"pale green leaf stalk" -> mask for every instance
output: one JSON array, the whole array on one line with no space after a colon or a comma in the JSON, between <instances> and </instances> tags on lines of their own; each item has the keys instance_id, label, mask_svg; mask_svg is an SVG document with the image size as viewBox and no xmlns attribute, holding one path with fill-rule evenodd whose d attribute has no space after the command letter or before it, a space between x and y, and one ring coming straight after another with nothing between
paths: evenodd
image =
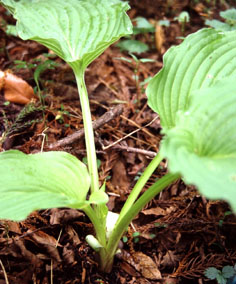
<instances>
[{"instance_id":1,"label":"pale green leaf stalk","mask_svg":"<svg viewBox=\"0 0 236 284\"><path fill-rule=\"evenodd\" d=\"M0 0L3 5L11 12L17 21L17 32L22 39L37 41L50 49L67 62L74 71L78 88L83 116L87 154L88 168L73 156L63 152L52 152L27 155L15 150L0 153L0 218L22 220L33 210L57 207L68 207L84 210L94 226L96 237L88 236L87 241L100 256L100 268L105 272L110 272L119 241L134 217L141 211L143 207L161 191L182 176L187 183L195 184L203 194L210 198L220 198L228 201L236 212L236 198L235 193L236 185L236 150L235 146L236 132L236 94L234 84L236 76L236 32L220 32L208 29L204 29L187 37L181 45L172 48L164 55L164 67L151 81L147 90L149 107L159 113L165 137L161 145L161 150L145 170L142 176L134 187L119 216L113 212L109 212L106 205L108 198L105 192L105 185L99 185L93 129L88 96L84 79L86 67L110 45L123 36L132 32L132 25L125 12L129 7L127 3L117 0L50 0ZM155 182L149 189L139 196L147 181L163 158L167 158L170 166L170 172Z\"/></svg>"},{"instance_id":2,"label":"pale green leaf stalk","mask_svg":"<svg viewBox=\"0 0 236 284\"><path fill-rule=\"evenodd\" d=\"M19 36L25 40L32 39L46 46L67 62L72 68L75 75L79 93L83 117L89 174L91 181L91 194L90 201L93 205L93 209L88 205L84 210L94 224L98 240L104 248L106 245L106 219L107 209L101 204L107 202L107 196L104 192L100 192L94 138L91 115L87 91L84 79L84 74L87 66L109 46L116 41L122 36L132 33L132 24L125 12L129 7L127 3L117 0L70 0L66 1L58 0L39 0L35 1L23 0L18 1L8 0L2 0L1 2L13 15L17 22L17 31ZM101 201L102 197L104 198L102 203ZM60 204L54 205L58 207Z\"/></svg>"}]
</instances>

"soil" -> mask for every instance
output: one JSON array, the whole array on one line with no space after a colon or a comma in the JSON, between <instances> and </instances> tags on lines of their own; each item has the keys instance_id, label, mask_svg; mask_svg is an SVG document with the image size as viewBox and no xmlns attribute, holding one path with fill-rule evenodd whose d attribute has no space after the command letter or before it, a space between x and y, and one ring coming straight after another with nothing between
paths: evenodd
<instances>
[{"instance_id":1,"label":"soil","mask_svg":"<svg viewBox=\"0 0 236 284\"><path fill-rule=\"evenodd\" d=\"M99 271L95 253L85 241L86 234L93 234L93 228L88 219L82 212L66 208L45 210L34 212L24 221L18 223L5 220L0 220L0 283L20 284L73 283L104 283L108 284L135 283L217 283L205 278L204 271L209 267L215 267L219 269L227 265L233 266L236 261L236 219L227 204L221 201L210 201L201 196L193 186L186 186L182 181L178 181L165 190L147 205L134 220L121 244L121 253L117 256L111 274L106 274ZM119 212L137 179L158 150L161 137L161 127L158 119L146 127L156 116L147 105L144 80L155 74L162 66L162 55L170 46L179 44L183 37L204 27L204 21L208 18L219 18L219 12L235 6L235 1L170 1L132 0L129 14L132 19L138 16L144 17L152 23L162 20L168 20L170 26L157 28L155 34L147 33L134 37L149 45L149 51L135 55L139 58L155 59L154 62L140 63L137 73L139 80L135 81L135 62L127 52L121 50L115 45L110 47L87 68L86 79L91 106L93 120L100 120L95 133L98 158L101 164L99 168L100 182L107 180L107 191L110 197L108 207L114 212ZM3 89L0 98L0 133L3 138L0 150L17 149L27 153L37 153L43 146L44 151L55 150L64 150L82 160L86 155L83 133L70 140L61 140L83 129L80 105L73 72L63 61L56 57L46 48L32 41L23 41L16 37L6 34L6 26L15 22L4 9L0 7L0 70L7 70L24 80L36 90L34 75L37 66L46 61L51 53L49 68L42 71L39 78L42 100L35 98L27 105L6 101ZM159 177L163 176L168 169L164 160L149 181L144 191ZM180 24L174 19L182 11L187 11L190 16L190 21L182 32ZM114 113L110 121L105 122L103 115L113 108ZM130 62L119 60L120 56L127 58Z\"/></svg>"}]
</instances>

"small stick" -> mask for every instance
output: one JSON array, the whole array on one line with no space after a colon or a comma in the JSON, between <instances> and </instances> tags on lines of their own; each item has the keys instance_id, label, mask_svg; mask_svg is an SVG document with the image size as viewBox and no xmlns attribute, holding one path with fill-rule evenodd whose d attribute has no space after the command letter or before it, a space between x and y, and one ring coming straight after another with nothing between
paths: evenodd
<instances>
[{"instance_id":1,"label":"small stick","mask_svg":"<svg viewBox=\"0 0 236 284\"><path fill-rule=\"evenodd\" d=\"M142 154L151 158L154 158L157 154L156 152L152 151L150 151L142 149L131 147L123 145L118 145L120 144L113 146L114 149L123 150L128 151L126 152L137 153Z\"/></svg>"},{"instance_id":2,"label":"small stick","mask_svg":"<svg viewBox=\"0 0 236 284\"><path fill-rule=\"evenodd\" d=\"M114 118L118 116L122 113L123 109L123 107L121 104L117 106L112 108L103 115L100 118L93 122L93 129L95 130L114 119ZM49 145L49 149L51 149L64 146L70 144L71 144L84 136L84 129L80 129L74 133L56 142Z\"/></svg>"},{"instance_id":3,"label":"small stick","mask_svg":"<svg viewBox=\"0 0 236 284\"><path fill-rule=\"evenodd\" d=\"M113 143L107 146L103 146L102 149L105 150L106 150L114 146L120 142L131 136L137 132L150 125L159 117L157 115L154 119L147 124L137 129L125 136L119 139Z\"/></svg>"},{"instance_id":4,"label":"small stick","mask_svg":"<svg viewBox=\"0 0 236 284\"><path fill-rule=\"evenodd\" d=\"M6 271L4 266L1 260L0 259L0 264L3 271L4 276L6 284L10 284L9 283Z\"/></svg>"}]
</instances>

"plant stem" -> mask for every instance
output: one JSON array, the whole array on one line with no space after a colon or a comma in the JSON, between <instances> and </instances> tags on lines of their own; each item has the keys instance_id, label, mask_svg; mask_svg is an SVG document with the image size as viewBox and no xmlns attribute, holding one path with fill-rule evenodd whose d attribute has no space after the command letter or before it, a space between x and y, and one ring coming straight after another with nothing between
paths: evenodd
<instances>
[{"instance_id":1,"label":"plant stem","mask_svg":"<svg viewBox=\"0 0 236 284\"><path fill-rule=\"evenodd\" d=\"M84 126L85 141L86 145L88 166L89 172L91 179L91 193L99 190L99 181L97 165L96 148L95 150L94 135L91 114L87 90L84 79L84 71L76 64L70 64L75 74L77 84L78 88L81 106ZM94 207L89 206L84 209L84 211L87 215L93 224L95 229L97 239L104 248L107 242L106 237L106 219L103 213L102 206L94 205ZM104 258L104 254L105 252L103 247L100 251L100 258Z\"/></svg>"},{"instance_id":2,"label":"plant stem","mask_svg":"<svg viewBox=\"0 0 236 284\"><path fill-rule=\"evenodd\" d=\"M142 175L137 182L131 192L122 209L120 213L120 215L118 221L123 218L124 214L125 216L127 212L133 204L137 198L143 188L150 177L158 166L161 161L162 161L163 157L158 153L154 158L149 164L144 171Z\"/></svg>"},{"instance_id":3,"label":"plant stem","mask_svg":"<svg viewBox=\"0 0 236 284\"><path fill-rule=\"evenodd\" d=\"M141 211L144 206L158 194L162 190L173 182L180 178L180 174L173 174L169 173L160 179L154 184L135 202L121 219L117 222L113 231L109 239L106 249L106 257L102 261L101 265L102 270L106 272L110 272L112 267L114 256L116 252L119 241L134 217Z\"/></svg>"},{"instance_id":4,"label":"plant stem","mask_svg":"<svg viewBox=\"0 0 236 284\"><path fill-rule=\"evenodd\" d=\"M80 100L82 112L84 127L85 135L85 139L87 154L88 167L91 179L91 192L98 191L99 189L99 182L97 166L96 149L95 151L94 135L93 131L91 114L90 109L88 96L86 87L84 79L84 71L80 71L82 70L77 66L71 65L72 68L75 74Z\"/></svg>"},{"instance_id":5,"label":"plant stem","mask_svg":"<svg viewBox=\"0 0 236 284\"><path fill-rule=\"evenodd\" d=\"M102 223L99 219L99 218L93 208L89 205L82 209L89 218L93 225L96 232L96 236L104 236L104 228ZM105 242L106 244L106 240L97 239L103 246Z\"/></svg>"}]
</instances>

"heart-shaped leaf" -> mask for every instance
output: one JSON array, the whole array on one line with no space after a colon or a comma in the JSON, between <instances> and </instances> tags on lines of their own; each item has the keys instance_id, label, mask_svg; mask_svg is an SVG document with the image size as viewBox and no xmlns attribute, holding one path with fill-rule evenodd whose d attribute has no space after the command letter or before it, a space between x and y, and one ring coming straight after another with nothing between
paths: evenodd
<instances>
[{"instance_id":1,"label":"heart-shaped leaf","mask_svg":"<svg viewBox=\"0 0 236 284\"><path fill-rule=\"evenodd\" d=\"M179 110L186 110L188 107L190 94L195 90L210 86L220 79L236 73L236 31L228 32L220 32L213 29L203 29L185 38L183 43L178 46L169 49L164 56L164 66L160 72L151 80L147 89L148 103L151 108L160 115L161 123L163 128L173 128L176 124L176 115Z\"/></svg>"},{"instance_id":2,"label":"heart-shaped leaf","mask_svg":"<svg viewBox=\"0 0 236 284\"><path fill-rule=\"evenodd\" d=\"M228 201L231 205L234 211L236 211L236 119L236 89L235 84L236 77L225 79L216 83L215 85L205 89L201 89L194 93L190 98L190 106L188 110L179 112L176 116L176 127L164 130L166 135L161 146L161 152L163 156L168 158L170 171L180 173L183 177L186 183L192 184L196 185L200 192L205 196L212 199L222 199Z\"/></svg>"},{"instance_id":3,"label":"heart-shaped leaf","mask_svg":"<svg viewBox=\"0 0 236 284\"><path fill-rule=\"evenodd\" d=\"M83 208L88 202L86 198L90 185L90 178L86 166L73 156L65 152L47 152L28 155L16 150L12 150L0 153L0 215L0 219L22 220L26 218L29 213L35 210L49 208L60 207Z\"/></svg>"},{"instance_id":4,"label":"heart-shaped leaf","mask_svg":"<svg viewBox=\"0 0 236 284\"><path fill-rule=\"evenodd\" d=\"M19 36L25 40L29 39L37 41L46 46L71 65L79 65L83 70L111 44L118 40L121 36L132 33L132 25L130 20L125 12L129 7L128 3L117 0L68 0L64 1L60 0L30 0L21 0L17 1L9 0L1 0L0 2L10 10L17 21L17 28Z\"/></svg>"}]
</instances>

